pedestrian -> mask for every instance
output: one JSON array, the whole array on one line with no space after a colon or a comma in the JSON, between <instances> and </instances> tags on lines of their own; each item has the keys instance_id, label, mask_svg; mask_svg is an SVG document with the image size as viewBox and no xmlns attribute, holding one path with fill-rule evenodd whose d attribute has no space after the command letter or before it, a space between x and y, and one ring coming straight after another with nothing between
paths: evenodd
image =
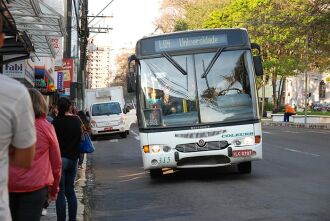
<instances>
[{"instance_id":1,"label":"pedestrian","mask_svg":"<svg viewBox=\"0 0 330 221\"><path fill-rule=\"evenodd\" d=\"M293 104L293 108L295 112L297 111L297 107L296 104Z\"/></svg>"},{"instance_id":2,"label":"pedestrian","mask_svg":"<svg viewBox=\"0 0 330 221\"><path fill-rule=\"evenodd\" d=\"M47 120L51 123L56 116L57 116L58 112L56 105L57 104L54 104L50 107L49 112L47 116Z\"/></svg>"},{"instance_id":3,"label":"pedestrian","mask_svg":"<svg viewBox=\"0 0 330 221\"><path fill-rule=\"evenodd\" d=\"M84 112L86 113L85 116L86 114L86 118L90 123L91 119L89 111Z\"/></svg>"},{"instance_id":4,"label":"pedestrian","mask_svg":"<svg viewBox=\"0 0 330 221\"><path fill-rule=\"evenodd\" d=\"M46 116L47 121L51 123L57 115L58 113L57 107L55 103L54 103L50 106L49 111L47 117ZM41 215L44 216L48 215L47 214L47 209L49 205L49 202L50 198L49 200L48 195L47 193L46 197L43 207Z\"/></svg>"},{"instance_id":5,"label":"pedestrian","mask_svg":"<svg viewBox=\"0 0 330 221\"><path fill-rule=\"evenodd\" d=\"M82 125L80 120L77 116L72 114L73 106L70 100L65 97L60 97L57 103L58 112L58 116L52 122L55 128L56 132L59 142L62 160L62 174L60 184L60 190L57 198L56 205L57 221L66 221L66 200L68 204L68 211L69 221L73 221L76 220L77 210L77 200L74 188L74 182L76 177L77 169L77 163L79 156L80 152L79 148L82 137Z\"/></svg>"},{"instance_id":6,"label":"pedestrian","mask_svg":"<svg viewBox=\"0 0 330 221\"><path fill-rule=\"evenodd\" d=\"M286 105L285 103L285 109L284 118L284 122L289 122L289 117L293 115L296 115L296 111L287 103Z\"/></svg>"},{"instance_id":7,"label":"pedestrian","mask_svg":"<svg viewBox=\"0 0 330 221\"><path fill-rule=\"evenodd\" d=\"M11 221L10 209L9 208L8 185L7 187L8 179L8 160L10 165L14 165L17 167L27 168L31 166L34 157L36 137L34 116L31 99L27 90L22 84L15 80L0 74L0 154L0 220Z\"/></svg>"},{"instance_id":8,"label":"pedestrian","mask_svg":"<svg viewBox=\"0 0 330 221\"><path fill-rule=\"evenodd\" d=\"M29 91L32 101L35 118L35 123L37 139L35 156L31 168L21 168L11 165L9 169L9 190L10 208L13 221L23 221L27 220L32 221L40 221L42 209L47 193L48 193L50 200L55 200L59 189L59 184L61 172L61 162L59 146L54 128L46 119L48 108L45 100L40 92L35 89L29 89Z\"/></svg>"},{"instance_id":9,"label":"pedestrian","mask_svg":"<svg viewBox=\"0 0 330 221\"><path fill-rule=\"evenodd\" d=\"M85 111L78 111L77 116L78 114L78 116L81 120L84 126L84 130L90 135L91 135L91 126L90 122L87 117L85 113L83 112ZM82 166L85 154L84 153L80 153L79 159L78 162L78 169L82 169L83 168Z\"/></svg>"}]
</instances>

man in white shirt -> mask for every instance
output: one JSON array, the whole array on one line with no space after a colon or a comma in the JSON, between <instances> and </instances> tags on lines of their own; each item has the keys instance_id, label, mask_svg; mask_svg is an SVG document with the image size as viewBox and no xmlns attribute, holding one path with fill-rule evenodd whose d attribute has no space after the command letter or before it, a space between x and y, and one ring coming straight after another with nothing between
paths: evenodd
<instances>
[{"instance_id":1,"label":"man in white shirt","mask_svg":"<svg viewBox=\"0 0 330 221\"><path fill-rule=\"evenodd\" d=\"M0 220L10 221L11 217L9 208L7 184L8 180L8 167L9 163L21 167L30 167L34 157L36 137L35 127L34 125L35 119L30 96L26 88L22 84L15 80L0 74Z\"/></svg>"}]
</instances>

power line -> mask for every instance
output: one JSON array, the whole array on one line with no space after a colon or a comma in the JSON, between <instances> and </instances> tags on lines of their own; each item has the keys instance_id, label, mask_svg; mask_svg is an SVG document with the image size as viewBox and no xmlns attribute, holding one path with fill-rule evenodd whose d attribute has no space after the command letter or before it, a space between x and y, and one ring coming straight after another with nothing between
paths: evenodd
<instances>
[{"instance_id":1,"label":"power line","mask_svg":"<svg viewBox=\"0 0 330 221\"><path fill-rule=\"evenodd\" d=\"M101 14L114 0L112 0L98 13L90 22L89 20L88 25L94 20L96 19L94 18L98 18L96 17Z\"/></svg>"}]
</instances>

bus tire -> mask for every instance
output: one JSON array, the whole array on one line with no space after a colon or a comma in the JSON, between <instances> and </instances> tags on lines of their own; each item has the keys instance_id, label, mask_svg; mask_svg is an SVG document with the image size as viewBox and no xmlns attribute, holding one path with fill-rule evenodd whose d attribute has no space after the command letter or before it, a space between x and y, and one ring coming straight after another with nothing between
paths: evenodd
<instances>
[{"instance_id":1,"label":"bus tire","mask_svg":"<svg viewBox=\"0 0 330 221\"><path fill-rule=\"evenodd\" d=\"M163 174L162 169L151 169L150 172L150 176L152 179L156 179L162 177Z\"/></svg>"},{"instance_id":2,"label":"bus tire","mask_svg":"<svg viewBox=\"0 0 330 221\"><path fill-rule=\"evenodd\" d=\"M123 131L120 135L120 137L124 138L128 137L127 136L126 130L124 133Z\"/></svg>"},{"instance_id":3,"label":"bus tire","mask_svg":"<svg viewBox=\"0 0 330 221\"><path fill-rule=\"evenodd\" d=\"M249 161L247 162L239 163L238 166L238 172L242 174L250 174L252 170L252 165L251 161Z\"/></svg>"}]
</instances>

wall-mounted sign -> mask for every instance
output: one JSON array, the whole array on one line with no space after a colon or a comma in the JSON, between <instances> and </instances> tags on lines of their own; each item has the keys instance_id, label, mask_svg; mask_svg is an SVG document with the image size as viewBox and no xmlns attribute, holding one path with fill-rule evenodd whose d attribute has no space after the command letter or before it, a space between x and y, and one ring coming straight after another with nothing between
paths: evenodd
<instances>
[{"instance_id":1,"label":"wall-mounted sign","mask_svg":"<svg viewBox=\"0 0 330 221\"><path fill-rule=\"evenodd\" d=\"M19 79L24 79L29 82L33 87L34 85L34 72L33 68L29 63L27 60L22 60L16 62L10 63L3 65L3 74L8 76L9 77Z\"/></svg>"}]
</instances>

